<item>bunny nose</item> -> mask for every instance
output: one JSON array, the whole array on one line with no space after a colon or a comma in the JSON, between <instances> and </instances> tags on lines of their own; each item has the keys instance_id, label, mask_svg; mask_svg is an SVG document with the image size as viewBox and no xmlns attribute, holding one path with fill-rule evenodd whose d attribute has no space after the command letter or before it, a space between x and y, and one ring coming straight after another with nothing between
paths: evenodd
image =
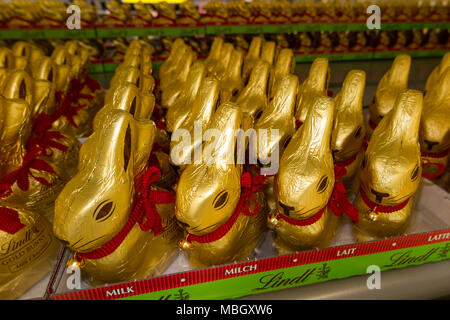
<instances>
[{"instance_id":1,"label":"bunny nose","mask_svg":"<svg viewBox=\"0 0 450 320\"><path fill-rule=\"evenodd\" d=\"M433 146L439 144L439 142L433 142L428 140L424 140L424 141L427 145L427 150L431 150Z\"/></svg>"},{"instance_id":2,"label":"bunny nose","mask_svg":"<svg viewBox=\"0 0 450 320\"><path fill-rule=\"evenodd\" d=\"M381 203L383 197L387 197L390 195L387 193L381 193L376 191L372 189L371 188L371 192L376 196L376 202Z\"/></svg>"},{"instance_id":3,"label":"bunny nose","mask_svg":"<svg viewBox=\"0 0 450 320\"><path fill-rule=\"evenodd\" d=\"M290 210L294 210L296 208L288 206L280 202L279 203L279 204L283 209L284 214L287 216L289 216L289 212Z\"/></svg>"}]
</instances>

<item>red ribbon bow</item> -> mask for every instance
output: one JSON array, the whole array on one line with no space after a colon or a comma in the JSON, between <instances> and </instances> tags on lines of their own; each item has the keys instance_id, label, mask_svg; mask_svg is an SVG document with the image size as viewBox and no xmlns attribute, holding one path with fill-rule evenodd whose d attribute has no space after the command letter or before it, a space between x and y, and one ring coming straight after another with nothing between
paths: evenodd
<instances>
[{"instance_id":1,"label":"red ribbon bow","mask_svg":"<svg viewBox=\"0 0 450 320\"><path fill-rule=\"evenodd\" d=\"M334 188L332 194L330 198L329 205L331 209L336 216L341 216L343 212L352 219L356 223L358 223L358 216L359 212L349 201L346 196L347 191L343 183L340 181L338 179L346 175L346 171L345 167L335 166L334 170L335 172L335 183Z\"/></svg>"},{"instance_id":2,"label":"red ribbon bow","mask_svg":"<svg viewBox=\"0 0 450 320\"><path fill-rule=\"evenodd\" d=\"M66 138L58 131L48 131L52 128L53 119L51 116L42 113L38 115L33 124L33 129L34 137L28 141L27 145L27 149L30 149L34 146L38 146L42 148L45 152L47 154L51 156L54 152L50 149L53 148L63 151L67 151L69 147L54 140Z\"/></svg>"},{"instance_id":3,"label":"red ribbon bow","mask_svg":"<svg viewBox=\"0 0 450 320\"><path fill-rule=\"evenodd\" d=\"M227 234L237 220L241 212L247 216L252 216L258 214L259 208L256 200L252 194L264 186L265 177L260 175L254 176L252 177L249 172L244 172L241 177L241 187L242 189L240 198L233 214L228 221L212 232L201 236L199 236L187 233L186 240L189 243L193 241L200 243L208 243L216 241L220 239ZM254 210L250 212L249 205L250 199L252 199L255 205Z\"/></svg>"},{"instance_id":4,"label":"red ribbon bow","mask_svg":"<svg viewBox=\"0 0 450 320\"><path fill-rule=\"evenodd\" d=\"M172 192L161 190L151 190L151 184L157 181L161 175L160 169L157 167L150 167L145 173L143 177L143 183L137 186L137 193L141 195L134 209L137 213L138 216L142 217L139 223L142 231L147 231L152 230L155 236L156 236L165 230L162 226L161 219L158 213L155 204L166 204L175 202L175 198Z\"/></svg>"},{"instance_id":5,"label":"red ribbon bow","mask_svg":"<svg viewBox=\"0 0 450 320\"><path fill-rule=\"evenodd\" d=\"M21 230L21 229L25 227L25 225L21 223L18 213L16 210L4 207L0 207L0 230L1 230L10 234L14 234Z\"/></svg>"},{"instance_id":6,"label":"red ribbon bow","mask_svg":"<svg viewBox=\"0 0 450 320\"><path fill-rule=\"evenodd\" d=\"M52 167L48 163L43 160L38 158L44 155L43 153L43 149L37 146L33 146L26 154L21 167L3 177L0 181L0 199L8 197L12 194L12 186L15 182L21 190L27 191L29 188L29 176L33 177L37 181L46 186L50 187L51 183L44 178L35 176L31 171L31 169L48 172L53 174L57 174Z\"/></svg>"},{"instance_id":7,"label":"red ribbon bow","mask_svg":"<svg viewBox=\"0 0 450 320\"><path fill-rule=\"evenodd\" d=\"M150 167L139 180L136 184L136 189L139 199L133 209L127 222L120 232L109 241L94 251L83 253L77 252L75 255L78 260L87 259L93 260L102 258L107 256L117 249L137 222L142 230L146 232L147 231L152 230L155 236L164 230L161 223L161 219L156 209L155 203L171 203L176 200L171 192L159 190L151 190L151 184L159 179L161 173L159 169L155 167Z\"/></svg>"},{"instance_id":8,"label":"red ribbon bow","mask_svg":"<svg viewBox=\"0 0 450 320\"><path fill-rule=\"evenodd\" d=\"M82 87L86 87L87 86L90 91L93 92L94 92L101 89L99 82L89 76L90 75L85 74L82 82L80 83L84 86Z\"/></svg>"},{"instance_id":9,"label":"red ribbon bow","mask_svg":"<svg viewBox=\"0 0 450 320\"><path fill-rule=\"evenodd\" d=\"M59 90L56 94L56 99L59 103L59 107L55 113L54 118L53 116L54 120L55 120L62 116L65 116L69 122L73 127L77 128L78 126L75 122L73 117L77 115L78 111L86 106L87 105L79 105L75 107L72 107L72 99L74 99L72 94L63 95L65 94Z\"/></svg>"}]
</instances>

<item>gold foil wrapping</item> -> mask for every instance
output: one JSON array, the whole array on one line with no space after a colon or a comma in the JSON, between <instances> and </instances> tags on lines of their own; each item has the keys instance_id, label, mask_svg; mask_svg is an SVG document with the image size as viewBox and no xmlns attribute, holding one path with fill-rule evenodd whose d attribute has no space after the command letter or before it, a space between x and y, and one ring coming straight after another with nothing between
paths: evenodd
<instances>
[{"instance_id":1,"label":"gold foil wrapping","mask_svg":"<svg viewBox=\"0 0 450 320\"><path fill-rule=\"evenodd\" d=\"M406 231L410 218L415 194L421 180L421 166L419 136L419 129L422 110L422 93L414 90L406 90L398 93L396 100L390 112L382 119L372 135L359 172L359 177L361 184L361 191L356 198L354 204L359 211L359 223L354 227L356 238L360 241L399 235ZM371 210L362 197L361 192L365 194L369 200L381 208ZM407 206L400 209L392 209L393 212L382 212L385 207L395 208L408 200Z\"/></svg>"}]
</instances>

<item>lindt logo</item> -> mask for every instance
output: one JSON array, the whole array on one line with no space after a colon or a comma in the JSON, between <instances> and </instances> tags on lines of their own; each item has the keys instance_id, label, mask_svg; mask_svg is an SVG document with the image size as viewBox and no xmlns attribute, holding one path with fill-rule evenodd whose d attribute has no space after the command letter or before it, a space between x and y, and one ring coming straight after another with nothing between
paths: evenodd
<instances>
[{"instance_id":1,"label":"lindt logo","mask_svg":"<svg viewBox=\"0 0 450 320\"><path fill-rule=\"evenodd\" d=\"M280 273L266 275L260 278L258 282L262 285L252 290L262 290L272 288L284 287L296 285L305 282L314 272L317 268L309 268L302 273L297 276L290 278L285 276L284 272L278 272Z\"/></svg>"},{"instance_id":2,"label":"lindt logo","mask_svg":"<svg viewBox=\"0 0 450 320\"><path fill-rule=\"evenodd\" d=\"M15 237L13 238L8 242L3 244L0 248L0 253L1 255L5 255L15 251L25 245L33 239L34 234L38 234L41 232L40 231L37 227L33 227L25 232L25 233L22 238L16 239Z\"/></svg>"},{"instance_id":3,"label":"lindt logo","mask_svg":"<svg viewBox=\"0 0 450 320\"><path fill-rule=\"evenodd\" d=\"M386 267L390 267L408 264L419 262L423 262L427 260L435 253L440 249L438 248L434 248L429 250L429 251L422 255L416 256L411 256L412 250L409 251L396 253L391 256L391 264L385 265L383 266Z\"/></svg>"}]
</instances>

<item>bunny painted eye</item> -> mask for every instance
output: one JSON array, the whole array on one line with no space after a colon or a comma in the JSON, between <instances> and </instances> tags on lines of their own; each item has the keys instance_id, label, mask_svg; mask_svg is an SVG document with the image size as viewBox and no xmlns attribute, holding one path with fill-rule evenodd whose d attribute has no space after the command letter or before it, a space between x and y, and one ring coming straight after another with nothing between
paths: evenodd
<instances>
[{"instance_id":1,"label":"bunny painted eye","mask_svg":"<svg viewBox=\"0 0 450 320\"><path fill-rule=\"evenodd\" d=\"M354 134L355 138L356 138L360 137L362 129L361 126L358 126L358 127Z\"/></svg>"},{"instance_id":2,"label":"bunny painted eye","mask_svg":"<svg viewBox=\"0 0 450 320\"><path fill-rule=\"evenodd\" d=\"M413 181L416 180L418 178L419 168L417 164L415 168L412 172L411 176L411 180Z\"/></svg>"},{"instance_id":3,"label":"bunny painted eye","mask_svg":"<svg viewBox=\"0 0 450 320\"><path fill-rule=\"evenodd\" d=\"M327 176L323 176L320 180L317 186L317 192L320 193L324 192L326 189L328 185L328 178Z\"/></svg>"},{"instance_id":4,"label":"bunny painted eye","mask_svg":"<svg viewBox=\"0 0 450 320\"><path fill-rule=\"evenodd\" d=\"M115 205L114 205L113 201L110 201L106 200L104 201L98 205L94 212L94 217L96 221L101 222L105 221L106 220L111 216L115 209Z\"/></svg>"},{"instance_id":5,"label":"bunny painted eye","mask_svg":"<svg viewBox=\"0 0 450 320\"><path fill-rule=\"evenodd\" d=\"M216 210L220 210L221 209L227 204L229 195L228 192L224 191L220 192L215 198L213 202L213 205Z\"/></svg>"}]
</instances>

